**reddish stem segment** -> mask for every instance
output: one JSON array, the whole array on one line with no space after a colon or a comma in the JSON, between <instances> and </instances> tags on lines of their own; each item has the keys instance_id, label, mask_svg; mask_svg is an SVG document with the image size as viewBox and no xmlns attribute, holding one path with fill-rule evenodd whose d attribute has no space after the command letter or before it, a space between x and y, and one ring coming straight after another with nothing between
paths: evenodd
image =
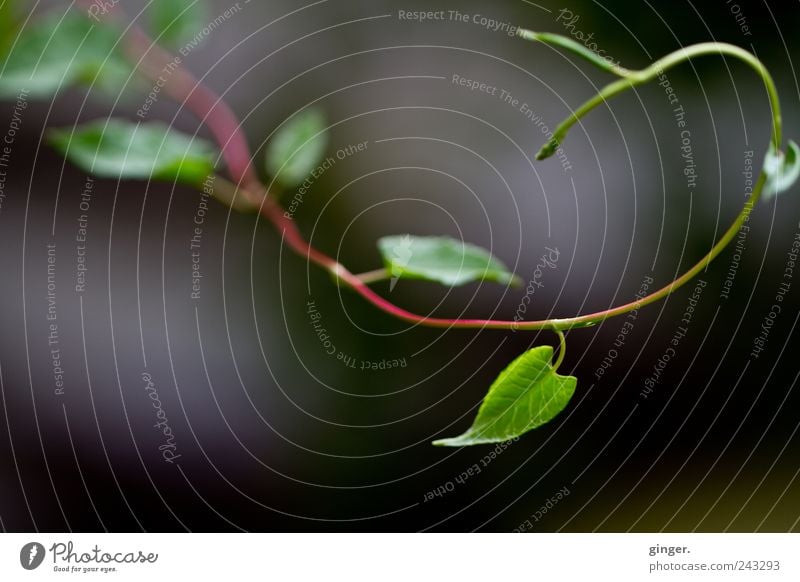
<instances>
[{"instance_id":1,"label":"reddish stem segment","mask_svg":"<svg viewBox=\"0 0 800 582\"><path fill-rule=\"evenodd\" d=\"M209 128L220 147L224 161L233 180L247 191L257 192L261 190L260 183L251 163L251 153L237 117L226 103L219 95L202 83L182 66L180 58L172 55L158 45L137 25L131 24L126 32L125 51L139 71L158 85L169 96L192 112ZM118 21L122 21L123 11L116 5L105 8L106 14ZM96 0L77 0L76 4L90 11L96 4Z\"/></svg>"},{"instance_id":2,"label":"reddish stem segment","mask_svg":"<svg viewBox=\"0 0 800 582\"><path fill-rule=\"evenodd\" d=\"M425 317L406 310L395 305L374 292L367 284L336 260L313 247L304 239L295 222L284 214L284 209L268 200L261 206L261 214L272 222L275 227L283 233L285 241L295 252L327 270L372 304L387 313L402 320L432 327L447 328L451 327L472 328L508 328L515 322L472 319L450 319Z\"/></svg>"},{"instance_id":3,"label":"reddish stem segment","mask_svg":"<svg viewBox=\"0 0 800 582\"><path fill-rule=\"evenodd\" d=\"M164 89L167 94L193 112L201 121L207 125L221 149L223 158L233 180L247 189L257 189L260 183L251 163L251 156L249 147L240 128L240 123L233 112L220 96L199 81L189 72L177 65L165 83ZM167 71L176 66L178 62L156 44L138 27L132 27L126 48L131 58L139 60L139 69L152 79L157 80L163 79Z\"/></svg>"}]
</instances>

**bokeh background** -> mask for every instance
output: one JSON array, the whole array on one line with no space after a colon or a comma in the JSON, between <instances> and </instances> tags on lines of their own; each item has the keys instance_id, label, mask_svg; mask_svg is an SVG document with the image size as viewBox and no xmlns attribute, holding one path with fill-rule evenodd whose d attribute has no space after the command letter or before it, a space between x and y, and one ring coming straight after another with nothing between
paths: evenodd
<instances>
[{"instance_id":1,"label":"bokeh background","mask_svg":"<svg viewBox=\"0 0 800 582\"><path fill-rule=\"evenodd\" d=\"M649 394L645 385L677 331L696 284L639 313L624 344L615 346L624 318L569 333L565 368L579 378L577 394L563 415L492 456L493 446L441 450L429 442L464 431L495 375L526 348L555 340L547 333L436 330L412 327L384 315L281 246L281 237L266 223L212 201L202 234L202 298L193 301L190 240L200 195L172 184L95 180L89 214L86 290L75 293L76 231L86 176L42 143L43 131L112 115L133 119L147 92L146 84L115 95L64 89L53 102L30 102L14 143L0 219L0 524L5 531L513 531L797 531L800 518L797 328L799 279L790 285L758 358L752 349L778 293L793 242L800 232L797 189L755 208L738 251L732 246L699 278L706 282L686 334ZM567 160L532 161L544 138L541 126L503 99L455 85L453 74L498 86L525 103L550 129L611 78L577 58L473 23L474 14L536 30L584 33L621 64L636 69L681 46L716 39L754 51L773 72L781 93L787 137L798 138L798 3L766 1L661 2L393 1L243 2L183 62L221 94L241 117L261 171L265 139L290 115L314 101L328 116L330 153L364 141L368 149L338 162L307 191L294 219L314 244L358 272L381 266L375 240L386 234L447 234L487 247L529 282L547 248L559 250L556 267L544 269L525 317L572 316L631 301L647 278L663 286L700 259L742 208L749 162L759 170L769 136L769 108L761 81L741 63L709 56L669 72L668 80L684 109L697 173L696 188L688 188L673 106L656 83L619 97L586 118L563 144ZM484 283L449 289L422 282L401 281L389 296L412 311L448 316L513 318L525 291ZM56 395L48 342L47 244L57 245L56 289L64 394ZM165 462L144 375L152 379L175 437L177 460ZM209 134L183 107L162 98L149 116L204 138ZM336 350L354 359L355 368L328 354L310 324L306 306L313 300ZM459 10L471 21L412 22L398 18L401 10ZM361 363L398 359L405 367L362 371ZM29 2L24 11L66 10L66 2ZM130 18L146 16L145 2L122 1ZM13 102L0 104L0 133L12 122ZM207 18L213 20L233 4L214 0ZM580 18L567 30L565 9Z\"/></svg>"}]
</instances>

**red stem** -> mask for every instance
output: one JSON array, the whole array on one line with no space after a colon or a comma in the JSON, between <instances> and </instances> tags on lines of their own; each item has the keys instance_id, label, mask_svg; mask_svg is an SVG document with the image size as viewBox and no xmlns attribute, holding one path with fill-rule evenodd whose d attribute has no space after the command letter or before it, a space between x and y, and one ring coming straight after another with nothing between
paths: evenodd
<instances>
[{"instance_id":1,"label":"red stem","mask_svg":"<svg viewBox=\"0 0 800 582\"><path fill-rule=\"evenodd\" d=\"M224 161L233 180L248 192L261 192L261 185L251 163L251 153L237 117L222 98L183 68L180 58L171 54L159 46L137 25L131 23L126 31L125 48L128 57L135 62L137 69L161 87L167 95L192 112L209 128L220 147ZM123 11L115 5L105 9L105 14L118 21L122 21ZM77 0L76 4L88 10L97 5L96 0Z\"/></svg>"},{"instance_id":2,"label":"red stem","mask_svg":"<svg viewBox=\"0 0 800 582\"><path fill-rule=\"evenodd\" d=\"M304 239L295 222L284 214L284 209L268 200L261 207L261 214L283 233L285 241L295 252L327 270L349 286L366 300L383 311L399 319L428 327L447 328L479 328L502 329L517 328L540 329L552 327L553 319L535 322L522 322L499 320L434 318L418 315L395 305L374 292L371 288L339 262L313 247Z\"/></svg>"},{"instance_id":3,"label":"red stem","mask_svg":"<svg viewBox=\"0 0 800 582\"><path fill-rule=\"evenodd\" d=\"M250 150L241 130L239 121L231 109L219 95L201 83L190 73L179 66L169 76L164 87L166 93L196 115L201 121L207 125L221 148L222 155L232 179L246 189L256 189L261 184L252 166ZM168 53L152 42L150 38L138 27L133 27L130 31L126 49L130 56L139 60L139 69L152 79L157 80L164 77L165 67L174 66L176 62Z\"/></svg>"}]
</instances>

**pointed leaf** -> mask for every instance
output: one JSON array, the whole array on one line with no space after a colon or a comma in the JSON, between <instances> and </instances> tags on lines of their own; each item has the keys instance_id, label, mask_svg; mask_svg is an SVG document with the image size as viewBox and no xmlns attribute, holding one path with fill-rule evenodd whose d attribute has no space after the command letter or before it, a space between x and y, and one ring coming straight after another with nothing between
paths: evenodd
<instances>
[{"instance_id":1,"label":"pointed leaf","mask_svg":"<svg viewBox=\"0 0 800 582\"><path fill-rule=\"evenodd\" d=\"M313 109L307 109L297 114L282 126L273 137L266 150L266 164L267 170L283 186L289 189L295 187L304 181L318 165L324 156L327 145L326 123L324 115L320 111Z\"/></svg>"},{"instance_id":2,"label":"pointed leaf","mask_svg":"<svg viewBox=\"0 0 800 582\"><path fill-rule=\"evenodd\" d=\"M96 176L119 179L152 179L187 182L195 185L203 182L207 176L213 173L216 154L213 147L205 141L180 133L161 123L135 123L112 119L107 121L101 120L77 127L49 131L49 142L72 162L84 170Z\"/></svg>"},{"instance_id":3,"label":"pointed leaf","mask_svg":"<svg viewBox=\"0 0 800 582\"><path fill-rule=\"evenodd\" d=\"M506 284L518 285L520 281L504 264L483 248L448 237L402 235L382 237L377 243L384 260L386 267L395 283L398 278L430 280L449 286L461 285L474 281L486 280Z\"/></svg>"},{"instance_id":4,"label":"pointed leaf","mask_svg":"<svg viewBox=\"0 0 800 582\"><path fill-rule=\"evenodd\" d=\"M65 14L51 14L35 22L29 22L23 29L19 38L0 67L0 97L16 96L22 89L28 90L30 98L51 98L58 90L78 83L91 84L118 92L124 81L130 77L132 68L123 58L116 45L120 37L119 31L110 25L95 25L79 10L71 10Z\"/></svg>"},{"instance_id":5,"label":"pointed leaf","mask_svg":"<svg viewBox=\"0 0 800 582\"><path fill-rule=\"evenodd\" d=\"M764 186L764 200L768 200L789 189L797 180L800 175L800 150L795 142L790 140L788 143L788 151L785 153L771 146L765 158L764 165L764 171L767 176L767 180Z\"/></svg>"},{"instance_id":6,"label":"pointed leaf","mask_svg":"<svg viewBox=\"0 0 800 582\"><path fill-rule=\"evenodd\" d=\"M536 41L560 47L569 51L579 56L604 71L620 76L624 76L629 72L617 65L614 61L607 57L602 56L587 46L572 39L561 35L543 32L537 32L521 28L517 30L517 36L527 40Z\"/></svg>"},{"instance_id":7,"label":"pointed leaf","mask_svg":"<svg viewBox=\"0 0 800 582\"><path fill-rule=\"evenodd\" d=\"M575 377L558 375L550 364L554 349L550 346L542 346L530 350L517 358L499 375L490 388L471 427L463 434L457 437L433 441L436 446L465 446L506 441L519 436L550 421L566 407L574 393L578 381Z\"/></svg>"},{"instance_id":8,"label":"pointed leaf","mask_svg":"<svg viewBox=\"0 0 800 582\"><path fill-rule=\"evenodd\" d=\"M166 45L172 48L180 48L196 37L200 40L200 31L204 28L208 12L205 0L152 0L150 7L150 17L153 35L158 43ZM196 47L192 44L191 49Z\"/></svg>"}]
</instances>

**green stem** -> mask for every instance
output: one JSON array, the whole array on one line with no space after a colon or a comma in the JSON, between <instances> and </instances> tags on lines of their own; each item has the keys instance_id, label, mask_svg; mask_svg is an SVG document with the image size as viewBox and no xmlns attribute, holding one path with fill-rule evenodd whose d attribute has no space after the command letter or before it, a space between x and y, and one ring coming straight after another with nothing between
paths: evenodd
<instances>
[{"instance_id":1,"label":"green stem","mask_svg":"<svg viewBox=\"0 0 800 582\"><path fill-rule=\"evenodd\" d=\"M620 66L608 59L603 57L572 39L564 36L550 33L536 32L524 29L518 29L517 35L525 39L555 46L571 51L601 69L621 77L629 75L631 71Z\"/></svg>"},{"instance_id":2,"label":"green stem","mask_svg":"<svg viewBox=\"0 0 800 582\"><path fill-rule=\"evenodd\" d=\"M656 61L644 69L637 71L632 71L612 64L596 55L578 43L557 35L541 33L520 29L517 34L523 38L558 46L574 52L603 70L616 74L622 78L605 86L601 91L578 108L556 128L551 139L544 145L536 155L537 160L545 159L555 153L569 130L574 124L592 110L609 99L627 90L651 81L673 67L696 57L707 55L726 55L734 57L749 65L761 78L767 90L772 111L773 130L772 135L772 144L776 150L780 150L781 143L782 123L778 93L773 79L766 67L752 54L735 45L714 42L697 44L680 49Z\"/></svg>"},{"instance_id":3,"label":"green stem","mask_svg":"<svg viewBox=\"0 0 800 582\"><path fill-rule=\"evenodd\" d=\"M558 356L556 361L553 365L553 371L556 372L559 368L565 356L566 348L565 335L561 330L555 329L556 332L559 338L559 351Z\"/></svg>"},{"instance_id":4,"label":"green stem","mask_svg":"<svg viewBox=\"0 0 800 582\"><path fill-rule=\"evenodd\" d=\"M702 43L683 48L656 61L646 68L639 71L632 71L613 65L596 55L587 55L588 49L579 44L555 35L519 30L518 35L524 38L558 46L573 51L602 69L616 74L622 78L606 86L596 95L581 106L557 127L552 137L536 155L536 159L544 159L555 152L568 131L575 123L593 109L618 94L659 77L667 70L679 64L699 56L712 54L733 56L749 65L762 79L768 94L772 116L772 129L771 144L775 151L779 151L782 139L782 121L780 105L776 86L772 77L764 65L755 56L739 47L725 43ZM530 322L534 327L518 324L521 329L541 329L549 325L555 329L566 329L594 325L610 317L630 312L664 298L691 280L709 265L735 237L760 198L767 179L766 173L762 170L756 183L742 210L722 237L701 260L681 276L666 286L640 300L608 310L571 318L550 320L543 322Z\"/></svg>"},{"instance_id":5,"label":"green stem","mask_svg":"<svg viewBox=\"0 0 800 582\"><path fill-rule=\"evenodd\" d=\"M606 319L633 311L657 301L669 295L677 289L690 281L707 267L726 247L735 237L748 217L752 209L760 197L766 180L766 175L762 172L754 188L743 209L723 236L714 246L709 253L690 269L678 278L666 286L640 300L636 301L608 310L577 317L565 319L550 320L555 329L567 329L594 325Z\"/></svg>"},{"instance_id":6,"label":"green stem","mask_svg":"<svg viewBox=\"0 0 800 582\"><path fill-rule=\"evenodd\" d=\"M369 284L386 280L386 279L390 278L390 274L388 270L384 268L380 268L375 270L355 275L362 283Z\"/></svg>"}]
</instances>

